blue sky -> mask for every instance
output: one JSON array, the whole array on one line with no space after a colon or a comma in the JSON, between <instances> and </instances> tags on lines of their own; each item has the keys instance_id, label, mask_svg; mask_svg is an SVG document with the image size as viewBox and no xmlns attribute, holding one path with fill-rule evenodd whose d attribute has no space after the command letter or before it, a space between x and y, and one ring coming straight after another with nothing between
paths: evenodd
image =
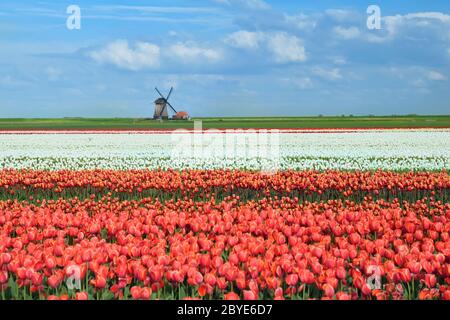
<instances>
[{"instance_id":1,"label":"blue sky","mask_svg":"<svg viewBox=\"0 0 450 320\"><path fill-rule=\"evenodd\" d=\"M406 0L348 1L305 0L279 1L260 0L130 1L73 0L69 1L19 1L1 0L0 5L0 117L65 117L69 116L110 117L139 117L152 115L152 102L157 96L153 88L157 86L165 91L174 86L172 105L181 110L186 110L194 116L272 116L364 114L450 114L450 2ZM66 27L67 7L73 4L81 7L81 30L70 30ZM381 30L368 30L367 25L367 7L374 4L381 8Z\"/></svg>"}]
</instances>

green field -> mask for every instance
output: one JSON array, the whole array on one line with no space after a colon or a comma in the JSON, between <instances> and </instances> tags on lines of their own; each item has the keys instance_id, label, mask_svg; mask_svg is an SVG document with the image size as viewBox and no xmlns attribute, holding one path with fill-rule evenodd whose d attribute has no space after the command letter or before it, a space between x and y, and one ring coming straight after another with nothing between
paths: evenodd
<instances>
[{"instance_id":1,"label":"green field","mask_svg":"<svg viewBox=\"0 0 450 320\"><path fill-rule=\"evenodd\" d=\"M214 128L218 129L233 128L419 128L423 127L436 128L450 128L450 116L370 116L358 117L346 116L328 117L274 117L266 118L262 117L244 118L198 118L187 121L159 121L143 119L119 118L69 118L47 119L0 119L0 130L52 129L143 129L166 129L187 128L189 129L194 127L194 120L202 120L202 126L206 129Z\"/></svg>"}]
</instances>

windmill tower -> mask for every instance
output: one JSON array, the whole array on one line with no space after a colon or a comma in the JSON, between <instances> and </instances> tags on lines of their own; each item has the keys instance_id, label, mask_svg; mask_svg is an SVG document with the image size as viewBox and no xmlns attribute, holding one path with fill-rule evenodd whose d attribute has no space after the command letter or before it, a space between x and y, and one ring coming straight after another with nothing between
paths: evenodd
<instances>
[{"instance_id":1,"label":"windmill tower","mask_svg":"<svg viewBox=\"0 0 450 320\"><path fill-rule=\"evenodd\" d=\"M169 119L168 108L167 106L171 107L170 108L175 114L173 117L174 120L188 120L189 116L187 112L177 112L174 107L170 104L169 99L173 91L173 87L169 90L169 94L165 98L160 91L156 87L155 89L160 96L161 97L154 101L155 107L154 115L153 119L157 120L160 119L166 120Z\"/></svg>"},{"instance_id":2,"label":"windmill tower","mask_svg":"<svg viewBox=\"0 0 450 320\"><path fill-rule=\"evenodd\" d=\"M154 101L155 106L154 119L168 119L167 105L167 101L165 99L161 98L160 98Z\"/></svg>"}]
</instances>

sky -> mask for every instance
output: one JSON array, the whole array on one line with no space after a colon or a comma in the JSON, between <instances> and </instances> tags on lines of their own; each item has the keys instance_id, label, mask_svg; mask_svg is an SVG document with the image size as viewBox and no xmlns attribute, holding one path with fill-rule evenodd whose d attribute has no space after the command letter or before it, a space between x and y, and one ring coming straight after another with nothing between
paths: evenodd
<instances>
[{"instance_id":1,"label":"sky","mask_svg":"<svg viewBox=\"0 0 450 320\"><path fill-rule=\"evenodd\" d=\"M408 114L450 114L450 1L406 0L337 1L321 0L191 0L126 1L108 0L31 1L1 0L0 5L0 117L152 117L153 102L158 96L155 86L165 93L173 86L174 91L170 100L174 107L197 117L228 116L377 115ZM80 28L73 28L75 21L70 5L80 8ZM376 5L380 10L380 28L376 28L374 11L367 12L370 5Z\"/></svg>"}]
</instances>

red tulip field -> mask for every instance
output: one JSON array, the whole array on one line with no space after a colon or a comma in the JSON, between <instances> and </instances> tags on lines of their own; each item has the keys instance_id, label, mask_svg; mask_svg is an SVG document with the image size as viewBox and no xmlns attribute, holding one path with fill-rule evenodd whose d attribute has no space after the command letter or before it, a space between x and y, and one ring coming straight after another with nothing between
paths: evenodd
<instances>
[{"instance_id":1,"label":"red tulip field","mask_svg":"<svg viewBox=\"0 0 450 320\"><path fill-rule=\"evenodd\" d=\"M0 299L328 299L450 299L450 177L447 173L407 172L281 171L272 175L255 172L234 170L132 171L103 170L83 171L5 170L0 171Z\"/></svg>"}]
</instances>

